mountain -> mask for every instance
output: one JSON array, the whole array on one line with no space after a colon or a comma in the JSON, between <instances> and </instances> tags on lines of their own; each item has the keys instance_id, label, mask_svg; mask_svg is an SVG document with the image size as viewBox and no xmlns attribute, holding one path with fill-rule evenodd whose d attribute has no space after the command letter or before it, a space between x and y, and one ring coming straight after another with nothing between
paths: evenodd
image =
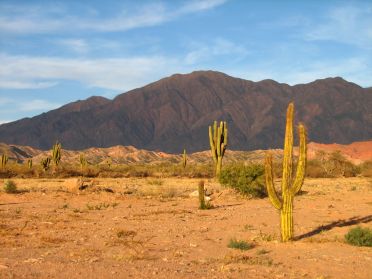
<instances>
[{"instance_id":1,"label":"mountain","mask_svg":"<svg viewBox=\"0 0 372 279\"><path fill-rule=\"evenodd\" d=\"M64 148L78 150L93 147L108 147L118 145L130 145L143 149L164 151L170 153L180 153L185 147L189 153L209 149L208 126L215 120L227 120L229 128L229 149L238 150L249 150L275 148L282 148L283 141L286 107L290 101L294 101L296 113L295 120L304 122L308 129L309 140L314 142L347 144L352 142L372 139L372 88L363 88L339 77L322 79L306 84L291 86L270 80L255 82L232 77L219 72L209 71L199 71L184 75L177 74L142 87L119 95L112 100L96 97L68 104L58 109L34 117L0 125L0 142L22 145L27 145L42 149L49 149L56 140L61 141Z\"/></svg>"}]
</instances>

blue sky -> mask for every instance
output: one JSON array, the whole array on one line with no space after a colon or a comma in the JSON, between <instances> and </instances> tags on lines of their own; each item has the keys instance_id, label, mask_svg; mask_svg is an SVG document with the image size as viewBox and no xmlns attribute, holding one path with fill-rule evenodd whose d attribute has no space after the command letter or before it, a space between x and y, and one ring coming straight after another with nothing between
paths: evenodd
<instances>
[{"instance_id":1,"label":"blue sky","mask_svg":"<svg viewBox=\"0 0 372 279\"><path fill-rule=\"evenodd\" d=\"M26 117L30 117L58 107L66 103L94 95L99 95L111 98L118 94L144 85L175 73L187 73L196 70L216 70L238 77L255 81L269 78L289 84L306 83L322 77L339 76L365 87L372 87L372 1L307 1L293 0L251 1L247 0L151 1L11 1L0 0L0 124Z\"/></svg>"}]
</instances>

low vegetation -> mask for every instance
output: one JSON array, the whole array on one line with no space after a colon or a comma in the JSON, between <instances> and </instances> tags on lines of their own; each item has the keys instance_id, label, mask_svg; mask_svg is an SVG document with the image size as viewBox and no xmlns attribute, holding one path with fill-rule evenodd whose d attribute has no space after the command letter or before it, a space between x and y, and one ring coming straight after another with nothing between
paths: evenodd
<instances>
[{"instance_id":1,"label":"low vegetation","mask_svg":"<svg viewBox=\"0 0 372 279\"><path fill-rule=\"evenodd\" d=\"M372 230L368 228L363 228L359 226L350 230L345 236L345 238L346 242L352 245L357 246L363 246L372 247Z\"/></svg>"},{"instance_id":2,"label":"low vegetation","mask_svg":"<svg viewBox=\"0 0 372 279\"><path fill-rule=\"evenodd\" d=\"M230 187L236 190L241 194L249 197L258 198L262 198L267 196L264 178L264 166L257 164L246 165L240 164L232 164L225 167L221 172L219 179L220 183L226 187Z\"/></svg>"},{"instance_id":3,"label":"low vegetation","mask_svg":"<svg viewBox=\"0 0 372 279\"><path fill-rule=\"evenodd\" d=\"M0 166L0 178L63 178L84 176L85 177L117 178L124 177L152 177L156 178L177 177L200 178L212 178L215 176L214 169L215 166L211 163L207 164L199 163L188 163L185 169L182 164L170 162L151 164L132 163L128 164L113 164L109 167L105 164L94 164L84 163L83 168L79 161L74 164L70 164L62 161L56 171L50 171L50 161L46 159L45 165L28 160L22 163L18 163L10 160L3 169ZM308 161L306 168L306 177L318 178L355 177L359 176L366 177L372 177L372 161L367 161L359 165L352 164L349 160L345 165L346 171L341 171L336 168L326 171L325 170L324 164L333 164L326 161L335 157L330 157L325 161L321 162L317 156L313 159ZM245 173L250 172L251 164L246 165L242 162L238 163L227 163L221 171L220 177L227 176L223 180L227 177L229 177L229 173L238 172L245 168ZM273 170L275 178L281 178L282 174L282 165L274 157L273 162ZM257 167L259 171L261 167ZM228 183L224 185L228 186Z\"/></svg>"},{"instance_id":4,"label":"low vegetation","mask_svg":"<svg viewBox=\"0 0 372 279\"><path fill-rule=\"evenodd\" d=\"M230 239L228 247L229 248L243 250L248 250L254 248L254 244L247 242L243 240L238 240L234 238Z\"/></svg>"},{"instance_id":5,"label":"low vegetation","mask_svg":"<svg viewBox=\"0 0 372 279\"><path fill-rule=\"evenodd\" d=\"M17 187L14 181L10 180L5 180L4 183L4 191L7 193L16 193L17 191Z\"/></svg>"}]
</instances>

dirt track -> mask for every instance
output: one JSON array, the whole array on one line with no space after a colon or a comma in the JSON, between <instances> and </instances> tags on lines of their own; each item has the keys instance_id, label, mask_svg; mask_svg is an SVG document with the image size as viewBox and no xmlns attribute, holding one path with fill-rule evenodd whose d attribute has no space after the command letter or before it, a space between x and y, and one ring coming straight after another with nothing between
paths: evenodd
<instances>
[{"instance_id":1,"label":"dirt track","mask_svg":"<svg viewBox=\"0 0 372 279\"><path fill-rule=\"evenodd\" d=\"M198 179L149 179L97 179L91 189L79 192L74 190L74 180L15 180L19 189L27 191L17 194L0 193L0 278L303 278L371 278L372 248L351 246L343 242L344 234L359 222L361 226L372 227L372 180L359 178L339 179L310 179L305 182L302 195L295 197L295 234L302 239L289 243L279 243L279 216L267 199L257 200L246 200L228 190L223 189L213 181L206 181L207 188L213 190L212 204L216 207L210 210L197 210L197 198L188 195L197 188ZM255 248L245 251L235 250L227 247L230 238L254 242ZM112 189L114 193L101 190L106 188Z\"/></svg>"}]
</instances>

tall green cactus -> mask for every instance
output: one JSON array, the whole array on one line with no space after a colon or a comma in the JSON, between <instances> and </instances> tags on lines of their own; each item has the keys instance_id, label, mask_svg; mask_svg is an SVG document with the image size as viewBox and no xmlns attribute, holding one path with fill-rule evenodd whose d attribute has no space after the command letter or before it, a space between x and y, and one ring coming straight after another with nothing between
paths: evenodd
<instances>
[{"instance_id":1,"label":"tall green cactus","mask_svg":"<svg viewBox=\"0 0 372 279\"><path fill-rule=\"evenodd\" d=\"M8 161L8 156L4 154L1 156L1 162L0 162L2 170L3 169L4 169Z\"/></svg>"},{"instance_id":2,"label":"tall green cactus","mask_svg":"<svg viewBox=\"0 0 372 279\"><path fill-rule=\"evenodd\" d=\"M282 197L279 198L274 187L272 163L272 154L267 153L265 161L265 167L266 185L270 200L276 209L280 210L281 220L281 235L283 243L293 238L293 203L294 197L300 190L303 184L305 174L307 155L306 130L303 124L299 124L298 130L300 142L299 151L299 156L295 178L292 178L293 152L293 125L294 103L289 103L287 110L286 127L284 148L283 169L283 173L281 187Z\"/></svg>"},{"instance_id":3,"label":"tall green cactus","mask_svg":"<svg viewBox=\"0 0 372 279\"><path fill-rule=\"evenodd\" d=\"M222 160L226 150L227 146L227 137L228 133L227 124L226 122L221 121L219 126L217 126L217 121L214 121L213 128L209 125L209 135L210 145L211 151L215 166L215 172L217 177L219 176L221 171L222 165Z\"/></svg>"},{"instance_id":4,"label":"tall green cactus","mask_svg":"<svg viewBox=\"0 0 372 279\"><path fill-rule=\"evenodd\" d=\"M28 159L27 164L28 164L28 168L31 169L32 169L33 162L32 159Z\"/></svg>"},{"instance_id":5,"label":"tall green cactus","mask_svg":"<svg viewBox=\"0 0 372 279\"><path fill-rule=\"evenodd\" d=\"M186 149L184 149L183 154L182 162L183 168L186 168L187 162L187 156Z\"/></svg>"},{"instance_id":6,"label":"tall green cactus","mask_svg":"<svg viewBox=\"0 0 372 279\"><path fill-rule=\"evenodd\" d=\"M61 143L56 142L53 146L52 149L52 159L54 163L56 168L57 168L60 162L61 158Z\"/></svg>"}]
</instances>

